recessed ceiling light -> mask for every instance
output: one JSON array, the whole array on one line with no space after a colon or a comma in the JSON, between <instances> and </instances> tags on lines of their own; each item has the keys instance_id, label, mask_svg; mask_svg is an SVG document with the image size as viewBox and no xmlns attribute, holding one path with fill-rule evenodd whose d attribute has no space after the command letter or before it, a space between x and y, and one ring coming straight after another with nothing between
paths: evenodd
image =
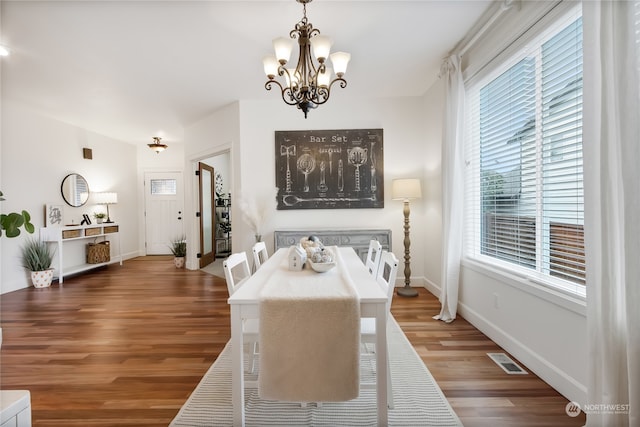
<instances>
[{"instance_id":1,"label":"recessed ceiling light","mask_svg":"<svg viewBox=\"0 0 640 427\"><path fill-rule=\"evenodd\" d=\"M9 49L2 45L0 45L0 56L8 56L9 54Z\"/></svg>"}]
</instances>

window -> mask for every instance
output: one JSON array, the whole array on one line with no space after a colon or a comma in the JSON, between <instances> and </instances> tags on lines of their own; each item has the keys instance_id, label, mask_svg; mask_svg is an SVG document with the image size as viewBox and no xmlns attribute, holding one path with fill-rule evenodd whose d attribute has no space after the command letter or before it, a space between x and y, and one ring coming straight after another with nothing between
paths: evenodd
<instances>
[{"instance_id":1,"label":"window","mask_svg":"<svg viewBox=\"0 0 640 427\"><path fill-rule=\"evenodd\" d=\"M151 187L151 195L177 195L177 181L174 179L153 179L150 181Z\"/></svg>"},{"instance_id":2,"label":"window","mask_svg":"<svg viewBox=\"0 0 640 427\"><path fill-rule=\"evenodd\" d=\"M544 283L562 287L584 294L585 267L583 222L582 133L582 18L574 12L570 18L565 18L529 43L525 49L492 69L480 80L467 87L468 122L466 187L467 223L465 251L467 255L537 279Z\"/></svg>"}]
</instances>

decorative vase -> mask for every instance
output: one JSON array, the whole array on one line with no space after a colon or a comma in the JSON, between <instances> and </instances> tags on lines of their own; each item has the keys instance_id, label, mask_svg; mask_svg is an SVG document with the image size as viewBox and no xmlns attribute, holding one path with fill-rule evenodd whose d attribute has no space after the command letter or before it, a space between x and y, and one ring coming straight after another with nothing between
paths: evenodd
<instances>
[{"instance_id":1,"label":"decorative vase","mask_svg":"<svg viewBox=\"0 0 640 427\"><path fill-rule=\"evenodd\" d=\"M31 281L35 288L43 288L48 287L52 284L54 269L51 268L43 271L31 271Z\"/></svg>"},{"instance_id":2,"label":"decorative vase","mask_svg":"<svg viewBox=\"0 0 640 427\"><path fill-rule=\"evenodd\" d=\"M97 224L102 224L103 222L103 218L96 218Z\"/></svg>"},{"instance_id":3,"label":"decorative vase","mask_svg":"<svg viewBox=\"0 0 640 427\"><path fill-rule=\"evenodd\" d=\"M185 264L185 257L174 257L174 264L176 268L184 268Z\"/></svg>"}]
</instances>

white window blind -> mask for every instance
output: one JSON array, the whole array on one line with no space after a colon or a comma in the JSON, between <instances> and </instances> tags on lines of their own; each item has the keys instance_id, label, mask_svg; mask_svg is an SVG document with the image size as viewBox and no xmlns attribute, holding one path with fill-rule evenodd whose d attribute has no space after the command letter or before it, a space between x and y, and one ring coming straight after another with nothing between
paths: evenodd
<instances>
[{"instance_id":1,"label":"white window blind","mask_svg":"<svg viewBox=\"0 0 640 427\"><path fill-rule=\"evenodd\" d=\"M492 63L484 78L470 84L467 90L468 118L466 189L466 255L501 266L518 273L573 290L583 289L585 267L583 221L582 136L582 22L579 11L573 11L570 17L565 16L541 34L532 37L526 48L498 64Z\"/></svg>"}]
</instances>

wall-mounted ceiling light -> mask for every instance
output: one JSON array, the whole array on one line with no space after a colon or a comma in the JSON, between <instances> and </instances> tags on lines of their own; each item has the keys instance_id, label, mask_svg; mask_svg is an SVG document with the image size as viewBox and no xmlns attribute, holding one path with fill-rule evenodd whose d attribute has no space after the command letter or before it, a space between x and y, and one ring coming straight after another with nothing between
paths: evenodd
<instances>
[{"instance_id":1,"label":"wall-mounted ceiling light","mask_svg":"<svg viewBox=\"0 0 640 427\"><path fill-rule=\"evenodd\" d=\"M168 145L161 143L161 138L159 137L153 137L154 142L147 145L150 148L158 154L168 148Z\"/></svg>"},{"instance_id":2,"label":"wall-mounted ceiling light","mask_svg":"<svg viewBox=\"0 0 640 427\"><path fill-rule=\"evenodd\" d=\"M0 56L8 56L10 52L8 48L6 46L2 45L0 45Z\"/></svg>"},{"instance_id":3,"label":"wall-mounted ceiling light","mask_svg":"<svg viewBox=\"0 0 640 427\"><path fill-rule=\"evenodd\" d=\"M341 88L346 88L347 82L343 78L351 55L344 52L336 52L330 55L331 40L326 36L321 36L319 30L313 28L306 15L306 4L313 0L295 0L303 5L303 17L290 33L290 38L281 37L273 40L275 55L266 56L263 60L264 71L269 80L265 84L265 89L270 90L273 84L280 86L283 101L289 105L294 105L303 111L306 119L308 111L328 101L331 87L334 83L339 82ZM299 57L295 69L285 67L289 60L295 38L299 42ZM326 66L327 57L331 59L333 70ZM283 77L283 82L277 80L276 76ZM331 81L333 71L336 77ZM313 48L313 58L310 52Z\"/></svg>"}]
</instances>

